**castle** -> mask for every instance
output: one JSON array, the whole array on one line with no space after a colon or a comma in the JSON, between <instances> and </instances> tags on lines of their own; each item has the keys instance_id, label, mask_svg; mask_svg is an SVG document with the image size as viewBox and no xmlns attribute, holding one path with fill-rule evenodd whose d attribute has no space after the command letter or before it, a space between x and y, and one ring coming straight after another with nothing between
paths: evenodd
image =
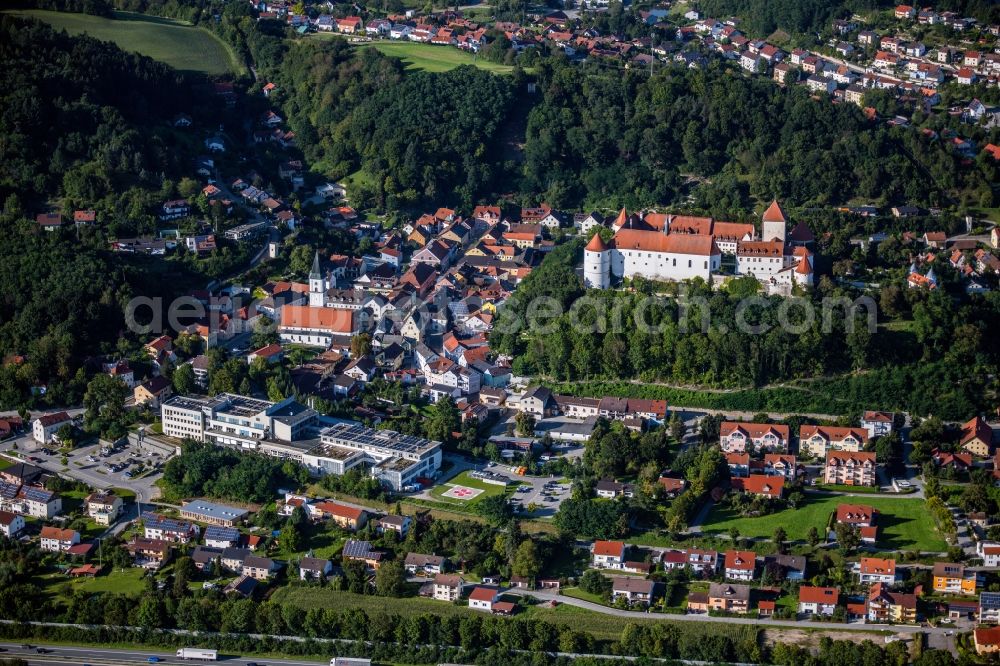
<instances>
[{"instance_id":1,"label":"castle","mask_svg":"<svg viewBox=\"0 0 1000 666\"><path fill-rule=\"evenodd\" d=\"M753 224L717 221L712 218L653 213L629 215L624 207L612 224L614 237L606 244L598 233L593 236L584 251L584 280L587 288L610 288L612 281L639 276L656 281L680 281L697 278L710 282L721 271L723 254L735 256L735 275L756 277L769 291L788 292L793 285L812 286L814 256L808 246L815 240L812 233L801 223L788 233L789 220L778 202L774 200L762 216L761 233L758 238Z\"/></svg>"}]
</instances>

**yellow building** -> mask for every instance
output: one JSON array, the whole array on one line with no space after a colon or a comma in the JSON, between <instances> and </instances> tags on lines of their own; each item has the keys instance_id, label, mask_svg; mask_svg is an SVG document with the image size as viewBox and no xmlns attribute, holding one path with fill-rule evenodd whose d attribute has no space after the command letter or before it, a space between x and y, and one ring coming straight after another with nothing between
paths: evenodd
<instances>
[{"instance_id":1,"label":"yellow building","mask_svg":"<svg viewBox=\"0 0 1000 666\"><path fill-rule=\"evenodd\" d=\"M976 595L979 584L979 580L974 572L967 572L962 564L939 562L933 568L933 590L937 593L953 595Z\"/></svg>"}]
</instances>

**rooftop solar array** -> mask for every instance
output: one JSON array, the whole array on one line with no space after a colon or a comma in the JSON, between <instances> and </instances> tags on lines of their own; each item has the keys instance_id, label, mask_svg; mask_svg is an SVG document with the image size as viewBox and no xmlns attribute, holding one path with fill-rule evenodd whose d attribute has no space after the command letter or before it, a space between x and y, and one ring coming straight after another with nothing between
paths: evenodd
<instances>
[{"instance_id":1,"label":"rooftop solar array","mask_svg":"<svg viewBox=\"0 0 1000 666\"><path fill-rule=\"evenodd\" d=\"M188 533L191 529L191 523L168 518L151 512L143 512L142 517L143 523L146 528L162 530L167 532L180 533Z\"/></svg>"},{"instance_id":2,"label":"rooftop solar array","mask_svg":"<svg viewBox=\"0 0 1000 666\"><path fill-rule=\"evenodd\" d=\"M205 535L206 541L225 541L234 542L238 540L240 535L239 531L233 528L217 526L210 526L206 528Z\"/></svg>"},{"instance_id":3,"label":"rooftop solar array","mask_svg":"<svg viewBox=\"0 0 1000 666\"><path fill-rule=\"evenodd\" d=\"M404 454L417 454L432 447L438 443L426 439L410 435L404 435L392 430L376 430L359 424L347 423L339 423L323 431L324 438L329 437L344 440L356 446L363 447L371 446L385 448Z\"/></svg>"},{"instance_id":4,"label":"rooftop solar array","mask_svg":"<svg viewBox=\"0 0 1000 666\"><path fill-rule=\"evenodd\" d=\"M19 484L14 484L0 481L0 498L8 500L13 499L17 496L20 486Z\"/></svg>"},{"instance_id":5,"label":"rooftop solar array","mask_svg":"<svg viewBox=\"0 0 1000 666\"><path fill-rule=\"evenodd\" d=\"M343 557L351 557L366 558L371 551L371 545L369 541L347 540L343 548Z\"/></svg>"},{"instance_id":6,"label":"rooftop solar array","mask_svg":"<svg viewBox=\"0 0 1000 666\"><path fill-rule=\"evenodd\" d=\"M54 494L53 492L42 488L27 486L23 486L20 492L21 496L30 501L33 501L46 503L50 501Z\"/></svg>"}]
</instances>

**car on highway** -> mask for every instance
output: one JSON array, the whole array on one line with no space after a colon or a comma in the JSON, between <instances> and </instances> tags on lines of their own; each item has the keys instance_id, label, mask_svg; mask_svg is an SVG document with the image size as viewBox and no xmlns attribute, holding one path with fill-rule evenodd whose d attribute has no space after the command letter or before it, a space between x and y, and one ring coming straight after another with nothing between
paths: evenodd
<instances>
[{"instance_id":1,"label":"car on highway","mask_svg":"<svg viewBox=\"0 0 1000 666\"><path fill-rule=\"evenodd\" d=\"M47 648L42 647L38 647L35 651L39 654L47 654L52 652L52 650Z\"/></svg>"},{"instance_id":2,"label":"car on highway","mask_svg":"<svg viewBox=\"0 0 1000 666\"><path fill-rule=\"evenodd\" d=\"M147 658L147 662L150 663L158 663L162 661L163 660L159 657L155 656L151 656Z\"/></svg>"}]
</instances>

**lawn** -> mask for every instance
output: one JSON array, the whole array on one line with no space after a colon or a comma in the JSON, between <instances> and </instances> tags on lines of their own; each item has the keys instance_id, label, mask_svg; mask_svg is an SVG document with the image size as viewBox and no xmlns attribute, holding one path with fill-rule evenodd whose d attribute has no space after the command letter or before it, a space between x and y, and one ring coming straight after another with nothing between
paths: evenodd
<instances>
[{"instance_id":1,"label":"lawn","mask_svg":"<svg viewBox=\"0 0 1000 666\"><path fill-rule=\"evenodd\" d=\"M514 70L512 66L495 63L449 46L437 46L418 42L388 41L379 41L369 44L360 45L359 48L375 48L386 55L402 59L410 69L432 72L445 72L463 65L472 65L488 71L503 73L508 73Z\"/></svg>"},{"instance_id":2,"label":"lawn","mask_svg":"<svg viewBox=\"0 0 1000 666\"><path fill-rule=\"evenodd\" d=\"M873 506L879 513L878 523L880 530L877 546L881 548L900 550L916 549L925 551L942 552L948 549L945 540L938 532L922 500L878 497L864 498L853 498L837 496L807 496L805 503L797 509L791 509L767 516L748 518L735 515L717 505L710 512L702 528L705 534L726 533L735 526L743 537L772 537L775 529L779 526L783 527L790 540L805 540L811 527L815 526L822 535L831 514L840 503L853 503Z\"/></svg>"},{"instance_id":3,"label":"lawn","mask_svg":"<svg viewBox=\"0 0 1000 666\"><path fill-rule=\"evenodd\" d=\"M233 72L242 73L243 67L224 43L208 31L182 22L136 14L117 12L115 20L91 15L40 10L19 10L8 13L35 18L50 24L58 30L65 30L72 35L86 34L101 40L114 42L123 50L138 53L164 62L179 70L201 72L210 75L223 75Z\"/></svg>"},{"instance_id":4,"label":"lawn","mask_svg":"<svg viewBox=\"0 0 1000 666\"><path fill-rule=\"evenodd\" d=\"M438 485L431 490L430 494L438 501L448 504L468 507L485 498L507 493L507 487L483 482L470 476L467 470ZM445 496L445 493L451 490L453 486L462 486L483 491L472 499L464 500Z\"/></svg>"},{"instance_id":5,"label":"lawn","mask_svg":"<svg viewBox=\"0 0 1000 666\"><path fill-rule=\"evenodd\" d=\"M123 571L111 570L110 566L105 566L104 572L93 578L72 578L60 573L47 574L41 577L41 584L49 590L58 593L61 587L67 586L70 591L78 590L90 593L109 592L132 595L141 595L145 589L145 582L143 578L145 570L138 568L130 568Z\"/></svg>"}]
</instances>

